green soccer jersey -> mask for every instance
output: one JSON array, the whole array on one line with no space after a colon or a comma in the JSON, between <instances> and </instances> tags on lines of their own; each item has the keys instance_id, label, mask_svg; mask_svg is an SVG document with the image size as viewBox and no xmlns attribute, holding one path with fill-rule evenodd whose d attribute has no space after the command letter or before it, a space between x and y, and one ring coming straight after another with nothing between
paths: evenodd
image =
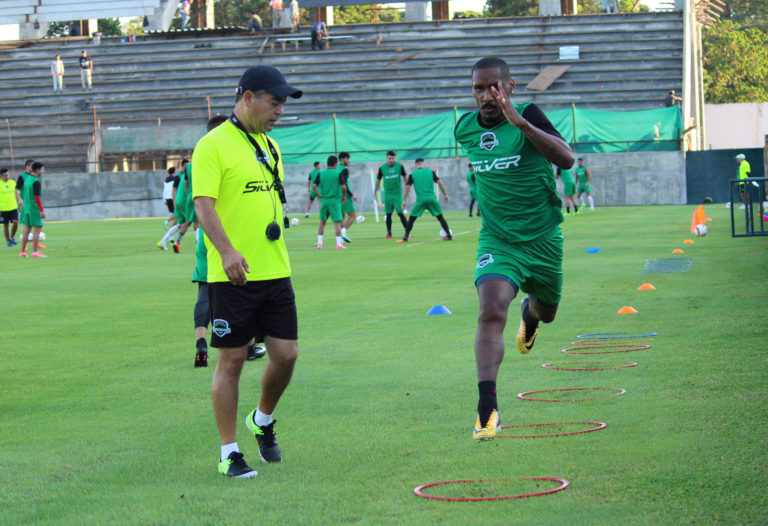
<instances>
[{"instance_id":1,"label":"green soccer jersey","mask_svg":"<svg viewBox=\"0 0 768 526\"><path fill-rule=\"evenodd\" d=\"M570 169L566 170L561 170L560 173L560 177L563 183L566 184L574 184L574 180L572 171L573 170Z\"/></svg>"},{"instance_id":2,"label":"green soccer jersey","mask_svg":"<svg viewBox=\"0 0 768 526\"><path fill-rule=\"evenodd\" d=\"M479 121L479 112L472 112L463 116L456 125L455 132L456 139L466 152L474 168L479 200L483 203L482 228L495 237L510 243L530 241L548 233L563 221L560 199L557 195L552 165L521 131L504 120L492 127L483 127ZM532 105L532 112L525 112L527 105L516 105L518 112L539 116L540 121L531 123L549 134L560 136L539 109Z\"/></svg>"},{"instance_id":3,"label":"green soccer jersey","mask_svg":"<svg viewBox=\"0 0 768 526\"><path fill-rule=\"evenodd\" d=\"M186 211L190 197L191 197L192 189L191 180L188 187L186 183L188 175L187 175L186 168L179 173L179 185L177 189L175 204L183 210ZM186 167L190 167L189 163Z\"/></svg>"},{"instance_id":4,"label":"green soccer jersey","mask_svg":"<svg viewBox=\"0 0 768 526\"><path fill-rule=\"evenodd\" d=\"M40 179L30 174L25 173L20 177L23 177L23 186L20 192L20 195L24 203L23 207L26 213L37 213L41 212L34 198L34 184L40 182ZM40 196L42 201L42 190L40 190Z\"/></svg>"},{"instance_id":5,"label":"green soccer jersey","mask_svg":"<svg viewBox=\"0 0 768 526\"><path fill-rule=\"evenodd\" d=\"M474 193L476 189L476 181L474 176L475 172L473 171L469 171L466 176L468 185L471 192Z\"/></svg>"},{"instance_id":6,"label":"green soccer jersey","mask_svg":"<svg viewBox=\"0 0 768 526\"><path fill-rule=\"evenodd\" d=\"M321 199L341 199L342 195L342 192L340 180L340 171L336 168L328 168L321 171L316 177L315 182L318 188L317 192Z\"/></svg>"},{"instance_id":7,"label":"green soccer jersey","mask_svg":"<svg viewBox=\"0 0 768 526\"><path fill-rule=\"evenodd\" d=\"M401 179L405 172L404 167L396 161L391 167L386 164L382 165L379 169L379 178L383 179L383 191L388 194L402 194L402 183Z\"/></svg>"},{"instance_id":8,"label":"green soccer jersey","mask_svg":"<svg viewBox=\"0 0 768 526\"><path fill-rule=\"evenodd\" d=\"M587 168L584 166L580 167L575 168L576 175L578 179L578 182L583 185L587 184L589 177L587 173Z\"/></svg>"},{"instance_id":9,"label":"green soccer jersey","mask_svg":"<svg viewBox=\"0 0 768 526\"><path fill-rule=\"evenodd\" d=\"M311 185L314 181L316 177L316 176L322 171L318 169L314 169L309 173L308 180L310 183L310 191L311 189Z\"/></svg>"},{"instance_id":10,"label":"green soccer jersey","mask_svg":"<svg viewBox=\"0 0 768 526\"><path fill-rule=\"evenodd\" d=\"M436 198L434 184L437 180L437 176L431 169L425 168L420 168L413 171L410 177L411 177L417 200L424 200Z\"/></svg>"}]
</instances>

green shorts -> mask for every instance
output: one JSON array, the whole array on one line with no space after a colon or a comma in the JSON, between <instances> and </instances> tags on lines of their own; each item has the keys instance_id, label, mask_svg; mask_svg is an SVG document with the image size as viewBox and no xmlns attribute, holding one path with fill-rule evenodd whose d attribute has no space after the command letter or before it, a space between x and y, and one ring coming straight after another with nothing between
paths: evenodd
<instances>
[{"instance_id":1,"label":"green shorts","mask_svg":"<svg viewBox=\"0 0 768 526\"><path fill-rule=\"evenodd\" d=\"M330 217L333 222L341 222L343 219L341 200L337 198L322 198L320 204L319 217L321 221L326 221Z\"/></svg>"},{"instance_id":2,"label":"green shorts","mask_svg":"<svg viewBox=\"0 0 768 526\"><path fill-rule=\"evenodd\" d=\"M43 225L42 219L40 211L36 206L28 207L23 207L20 221L22 225L33 227L42 227Z\"/></svg>"},{"instance_id":3,"label":"green shorts","mask_svg":"<svg viewBox=\"0 0 768 526\"><path fill-rule=\"evenodd\" d=\"M187 207L181 206L176 205L174 211L174 215L177 221L177 224L180 226L186 222L190 222L194 220L189 218L190 217L188 213Z\"/></svg>"},{"instance_id":4,"label":"green shorts","mask_svg":"<svg viewBox=\"0 0 768 526\"><path fill-rule=\"evenodd\" d=\"M310 200L314 200L316 197L316 195L313 188L309 192L309 198Z\"/></svg>"},{"instance_id":5,"label":"green shorts","mask_svg":"<svg viewBox=\"0 0 768 526\"><path fill-rule=\"evenodd\" d=\"M476 189L470 188L470 196L471 200L477 200L477 194Z\"/></svg>"},{"instance_id":6,"label":"green shorts","mask_svg":"<svg viewBox=\"0 0 768 526\"><path fill-rule=\"evenodd\" d=\"M438 201L436 197L435 199L416 200L412 209L410 215L414 217L420 217L425 209L428 210L431 215L436 217L442 214L442 210Z\"/></svg>"},{"instance_id":7,"label":"green shorts","mask_svg":"<svg viewBox=\"0 0 768 526\"><path fill-rule=\"evenodd\" d=\"M341 205L342 214L344 214L355 213L355 209L354 202L350 196L347 196L346 200Z\"/></svg>"},{"instance_id":8,"label":"green shorts","mask_svg":"<svg viewBox=\"0 0 768 526\"><path fill-rule=\"evenodd\" d=\"M569 196L574 194L575 192L575 183L573 180L567 181L569 180L563 180L563 188L564 186L563 194Z\"/></svg>"},{"instance_id":9,"label":"green shorts","mask_svg":"<svg viewBox=\"0 0 768 526\"><path fill-rule=\"evenodd\" d=\"M479 237L475 281L487 274L500 274L512 281L521 291L535 296L546 304L555 305L560 302L562 291L562 274L563 236L559 225L548 233L532 241L516 243L506 243L481 230Z\"/></svg>"},{"instance_id":10,"label":"green shorts","mask_svg":"<svg viewBox=\"0 0 768 526\"><path fill-rule=\"evenodd\" d=\"M589 184L584 184L580 183L578 187L578 193L591 193L591 185Z\"/></svg>"},{"instance_id":11,"label":"green shorts","mask_svg":"<svg viewBox=\"0 0 768 526\"><path fill-rule=\"evenodd\" d=\"M403 209L402 194L394 194L384 193L384 206L386 214L390 214L394 211L401 213Z\"/></svg>"}]
</instances>

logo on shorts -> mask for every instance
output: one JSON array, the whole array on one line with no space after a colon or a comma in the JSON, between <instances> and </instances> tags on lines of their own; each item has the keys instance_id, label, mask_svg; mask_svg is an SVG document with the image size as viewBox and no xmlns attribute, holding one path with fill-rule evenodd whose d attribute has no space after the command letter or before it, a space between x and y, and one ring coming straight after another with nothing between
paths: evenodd
<instances>
[{"instance_id":1,"label":"logo on shorts","mask_svg":"<svg viewBox=\"0 0 768 526\"><path fill-rule=\"evenodd\" d=\"M219 337L223 337L231 333L231 330L227 321L222 319L214 319L212 326L212 332Z\"/></svg>"},{"instance_id":2,"label":"logo on shorts","mask_svg":"<svg viewBox=\"0 0 768 526\"><path fill-rule=\"evenodd\" d=\"M476 269L477 268L482 268L494 262L493 256L490 254L483 254L478 260Z\"/></svg>"},{"instance_id":3,"label":"logo on shorts","mask_svg":"<svg viewBox=\"0 0 768 526\"><path fill-rule=\"evenodd\" d=\"M480 147L489 151L493 150L493 149L500 144L494 132L486 132L481 135L480 140Z\"/></svg>"}]
</instances>

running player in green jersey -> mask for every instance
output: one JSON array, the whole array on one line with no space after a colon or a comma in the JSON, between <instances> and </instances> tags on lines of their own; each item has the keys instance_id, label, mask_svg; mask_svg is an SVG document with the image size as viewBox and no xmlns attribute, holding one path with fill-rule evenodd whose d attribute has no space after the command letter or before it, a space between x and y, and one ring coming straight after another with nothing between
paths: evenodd
<instances>
[{"instance_id":1,"label":"running player in green jersey","mask_svg":"<svg viewBox=\"0 0 768 526\"><path fill-rule=\"evenodd\" d=\"M17 245L15 237L18 227L21 198L15 181L9 178L9 170L3 167L0 171L0 215L3 225L6 242L8 247ZM9 230L9 224L12 225Z\"/></svg>"},{"instance_id":2,"label":"running player in green jersey","mask_svg":"<svg viewBox=\"0 0 768 526\"><path fill-rule=\"evenodd\" d=\"M572 171L571 169L562 169L557 166L555 177L561 179L563 183L563 192L566 209L566 216L570 215L570 207L573 206L574 214L578 215L579 210L574 197L575 191L575 183Z\"/></svg>"},{"instance_id":3,"label":"running player in green jersey","mask_svg":"<svg viewBox=\"0 0 768 526\"><path fill-rule=\"evenodd\" d=\"M323 237L326 221L330 217L334 224L337 249L345 249L341 233L341 227L343 219L342 207L346 199L347 190L338 169L338 160L336 156L332 155L327 158L327 168L319 173L316 177L313 186L316 195L321 200L319 216L320 220L318 228L317 249L323 249Z\"/></svg>"},{"instance_id":4,"label":"running player in green jersey","mask_svg":"<svg viewBox=\"0 0 768 526\"><path fill-rule=\"evenodd\" d=\"M349 175L350 153L345 151L339 153L340 177L346 189L346 199L342 204L342 213L344 217L341 227L341 236L343 241L348 243L352 240L347 236L347 232L351 225L355 222L356 212L354 202L358 199L352 192L349 183Z\"/></svg>"},{"instance_id":5,"label":"running player in green jersey","mask_svg":"<svg viewBox=\"0 0 768 526\"><path fill-rule=\"evenodd\" d=\"M516 338L517 348L523 354L528 353L534 345L539 322L549 323L554 320L561 295L562 283L562 264L561 203L556 192L552 164L567 169L575 162L570 148L539 108L533 104L514 105L509 99L516 87L505 61L494 56L478 60L472 68L472 91L479 110L462 116L455 127L455 138L467 153L476 173L479 200L483 206L482 226L479 236L475 281L479 298L479 316L474 346L478 378L479 403L473 438L478 440L495 438L500 425L496 395L496 380L504 355L503 331L507 321L509 305L521 290L528 294L521 304L521 321Z\"/></svg>"},{"instance_id":6,"label":"running player in green jersey","mask_svg":"<svg viewBox=\"0 0 768 526\"><path fill-rule=\"evenodd\" d=\"M307 206L305 214L305 218L309 218L309 213L313 202L316 197L314 190L312 186L314 180L321 170L321 163L317 160L313 165L313 170L310 171L308 178L307 184L309 196L309 200Z\"/></svg>"},{"instance_id":7,"label":"running player in green jersey","mask_svg":"<svg viewBox=\"0 0 768 526\"><path fill-rule=\"evenodd\" d=\"M285 221L283 207L285 196L282 180L284 171L278 145L266 135L280 118L287 97L299 98L303 92L288 85L279 70L267 64L249 67L238 80L235 109L228 121L207 133L196 145L192 160L195 170L193 193L196 212L205 233L212 328L211 346L218 348L218 357L212 385L212 395L215 418L221 440L220 473L237 478L252 478L258 474L245 461L236 441L236 429L239 382L248 347L254 337L265 342L269 359L263 371L258 405L246 418L246 425L258 442L260 456L264 462L281 462L281 449L275 438L273 412L291 379L298 353L298 327L295 297L290 278L291 272L287 251L278 220Z\"/></svg>"},{"instance_id":8,"label":"running player in green jersey","mask_svg":"<svg viewBox=\"0 0 768 526\"><path fill-rule=\"evenodd\" d=\"M467 181L470 193L469 217L473 217L473 208L476 201L477 203L477 217L481 217L481 214L479 206L479 201L477 201L477 190L475 173L474 168L471 162L468 165Z\"/></svg>"},{"instance_id":9,"label":"running player in green jersey","mask_svg":"<svg viewBox=\"0 0 768 526\"><path fill-rule=\"evenodd\" d=\"M438 221L446 234L443 240L452 240L451 231L445 219L434 189L436 183L443 194L445 201L449 200L445 187L437 175L436 170L426 169L424 159L420 158L415 161L415 169L408 178L402 202L405 202L412 186L415 190L416 200L412 208L404 236L398 243L407 242L416 219L420 217L424 210L428 210Z\"/></svg>"},{"instance_id":10,"label":"running player in green jersey","mask_svg":"<svg viewBox=\"0 0 768 526\"><path fill-rule=\"evenodd\" d=\"M44 171L44 163L34 162L30 165L30 173L23 173L16 182L23 204L23 209L21 217L22 229L22 239L20 257L27 257L26 249L30 232L32 232L33 251L31 256L37 258L47 257L40 252L39 238L43 223L46 216L41 200L42 191L41 178Z\"/></svg>"},{"instance_id":11,"label":"running player in green jersey","mask_svg":"<svg viewBox=\"0 0 768 526\"><path fill-rule=\"evenodd\" d=\"M175 253L180 253L180 241L192 223L197 221L192 200L192 184L191 180L192 168L189 159L184 159L173 183L173 199L175 203L174 214L177 223L169 229L156 245L163 250L167 250L166 243L176 235L176 238L173 243L173 248Z\"/></svg>"},{"instance_id":12,"label":"running player in green jersey","mask_svg":"<svg viewBox=\"0 0 768 526\"><path fill-rule=\"evenodd\" d=\"M580 209L584 208L586 204L582 195L586 194L591 210L594 210L594 202L591 193L591 180L592 176L591 171L587 167L583 165L583 158L578 158L578 165L575 171L578 179L578 192L577 197L581 203Z\"/></svg>"},{"instance_id":13,"label":"running player in green jersey","mask_svg":"<svg viewBox=\"0 0 768 526\"><path fill-rule=\"evenodd\" d=\"M402 183L401 179L405 180L406 174L405 168L400 163L396 162L396 153L390 149L386 156L386 163L379 168L376 182L374 190L375 197L383 179L384 204L386 217L385 219L387 231L386 239L390 239L392 236L391 228L392 224L392 212L396 211L405 230L407 222L403 212L402 189Z\"/></svg>"}]
</instances>

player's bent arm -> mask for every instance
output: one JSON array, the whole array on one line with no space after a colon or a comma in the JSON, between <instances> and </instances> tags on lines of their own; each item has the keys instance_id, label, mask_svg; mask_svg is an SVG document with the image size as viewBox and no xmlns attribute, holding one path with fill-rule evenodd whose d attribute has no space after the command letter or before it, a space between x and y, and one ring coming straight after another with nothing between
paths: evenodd
<instances>
[{"instance_id":1,"label":"player's bent arm","mask_svg":"<svg viewBox=\"0 0 768 526\"><path fill-rule=\"evenodd\" d=\"M243 285L247 283L246 273L250 272L247 261L232 245L222 226L221 221L215 209L216 200L210 197L199 196L194 199L195 212L206 235L217 250L221 256L224 271L231 283L235 285Z\"/></svg>"},{"instance_id":2,"label":"player's bent arm","mask_svg":"<svg viewBox=\"0 0 768 526\"><path fill-rule=\"evenodd\" d=\"M518 127L521 131L534 145L547 160L559 167L563 169L567 169L571 167L575 160L573 153L569 145L564 140L549 134L532 125L529 121L524 120Z\"/></svg>"},{"instance_id":3,"label":"player's bent arm","mask_svg":"<svg viewBox=\"0 0 768 526\"><path fill-rule=\"evenodd\" d=\"M438 179L437 183L443 194L446 202L450 201L449 200L446 189L442 181Z\"/></svg>"},{"instance_id":4,"label":"player's bent arm","mask_svg":"<svg viewBox=\"0 0 768 526\"><path fill-rule=\"evenodd\" d=\"M405 189L403 195L403 201L405 204L406 199L409 194L411 186L411 185L406 184Z\"/></svg>"},{"instance_id":5,"label":"player's bent arm","mask_svg":"<svg viewBox=\"0 0 768 526\"><path fill-rule=\"evenodd\" d=\"M317 198L320 199L321 199L322 196L319 193L318 189L318 185L316 184L317 183L313 184L313 189Z\"/></svg>"}]
</instances>

